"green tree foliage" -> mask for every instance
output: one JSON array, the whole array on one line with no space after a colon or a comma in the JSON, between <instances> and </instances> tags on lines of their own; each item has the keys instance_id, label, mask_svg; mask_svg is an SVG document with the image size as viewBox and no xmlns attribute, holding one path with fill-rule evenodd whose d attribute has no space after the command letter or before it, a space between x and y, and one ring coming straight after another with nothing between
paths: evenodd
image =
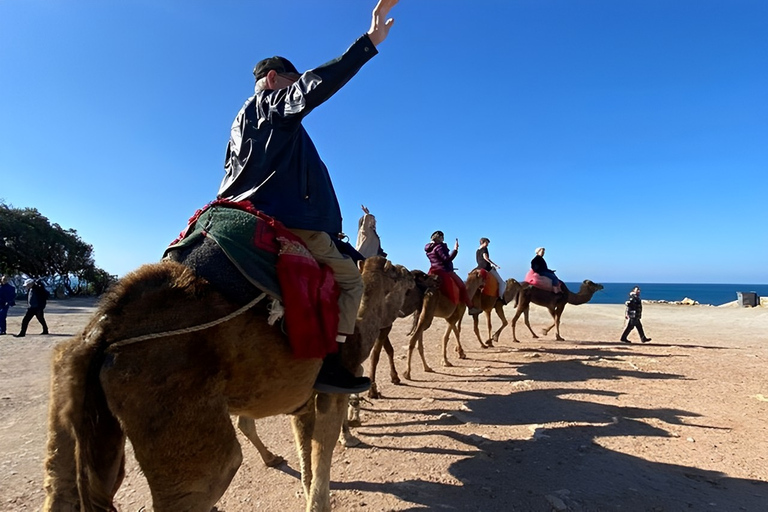
<instances>
[{"instance_id":1,"label":"green tree foliage","mask_svg":"<svg viewBox=\"0 0 768 512\"><path fill-rule=\"evenodd\" d=\"M81 240L74 229L64 229L56 223L52 224L34 208L17 209L0 202L0 273L12 275L23 274L33 278L46 277L51 287L64 286L70 294L78 294L86 292L99 294L116 279L105 271L96 267L94 263L92 246ZM73 277L76 284L73 286Z\"/></svg>"}]
</instances>

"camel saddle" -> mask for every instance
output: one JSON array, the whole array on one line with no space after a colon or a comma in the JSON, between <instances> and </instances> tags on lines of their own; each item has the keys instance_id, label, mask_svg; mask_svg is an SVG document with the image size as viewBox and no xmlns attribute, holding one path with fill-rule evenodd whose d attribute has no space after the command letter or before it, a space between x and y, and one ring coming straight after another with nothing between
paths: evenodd
<instances>
[{"instance_id":1,"label":"camel saddle","mask_svg":"<svg viewBox=\"0 0 768 512\"><path fill-rule=\"evenodd\" d=\"M198 210L189 220L187 226L165 251L163 258L177 261L191 268L198 275L206 279L226 297L239 305L247 304L262 292L283 304L284 310L283 325L288 337L294 358L321 358L337 350L338 345L335 340L338 322L338 288L331 269L315 260L302 240L292 233L278 221L257 210L247 201L236 202L219 199Z\"/></svg>"},{"instance_id":2,"label":"camel saddle","mask_svg":"<svg viewBox=\"0 0 768 512\"><path fill-rule=\"evenodd\" d=\"M480 269L481 275L483 278L483 284L481 293L488 296L493 297L499 297L499 284L497 280L493 274L483 269Z\"/></svg>"},{"instance_id":3,"label":"camel saddle","mask_svg":"<svg viewBox=\"0 0 768 512\"><path fill-rule=\"evenodd\" d=\"M536 273L532 269L527 272L524 281L526 283L528 283L534 287L541 289L545 291L554 292L552 281L549 277L543 276Z\"/></svg>"}]
</instances>

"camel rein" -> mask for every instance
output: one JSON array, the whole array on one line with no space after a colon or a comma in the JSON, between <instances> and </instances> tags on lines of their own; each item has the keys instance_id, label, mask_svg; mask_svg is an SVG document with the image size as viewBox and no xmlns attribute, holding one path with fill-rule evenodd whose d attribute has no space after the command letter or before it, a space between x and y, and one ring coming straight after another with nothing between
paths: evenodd
<instances>
[{"instance_id":1,"label":"camel rein","mask_svg":"<svg viewBox=\"0 0 768 512\"><path fill-rule=\"evenodd\" d=\"M109 345L108 350L123 346L153 339L191 333L207 329L228 321L238 316L254 306L266 297L267 293L262 293L251 301L237 310L221 318L199 325L186 328L158 333L149 334L127 339L115 342Z\"/></svg>"}]
</instances>

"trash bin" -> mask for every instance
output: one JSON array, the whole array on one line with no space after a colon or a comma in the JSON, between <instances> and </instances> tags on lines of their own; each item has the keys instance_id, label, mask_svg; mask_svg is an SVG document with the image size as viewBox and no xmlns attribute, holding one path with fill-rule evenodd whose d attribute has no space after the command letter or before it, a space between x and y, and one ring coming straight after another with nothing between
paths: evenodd
<instances>
[{"instance_id":1,"label":"trash bin","mask_svg":"<svg viewBox=\"0 0 768 512\"><path fill-rule=\"evenodd\" d=\"M755 292L737 292L738 304L742 307L753 307L757 306L758 302L757 293Z\"/></svg>"}]
</instances>

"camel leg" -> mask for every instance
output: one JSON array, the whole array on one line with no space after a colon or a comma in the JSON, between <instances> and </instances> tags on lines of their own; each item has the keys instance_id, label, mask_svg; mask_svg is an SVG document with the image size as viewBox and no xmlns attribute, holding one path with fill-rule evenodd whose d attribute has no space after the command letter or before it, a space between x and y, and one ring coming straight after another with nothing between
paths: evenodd
<instances>
[{"instance_id":1,"label":"camel leg","mask_svg":"<svg viewBox=\"0 0 768 512\"><path fill-rule=\"evenodd\" d=\"M276 467L284 462L284 458L274 454L268 449L266 447L257 435L254 419L242 416L238 416L238 426L242 433L248 438L258 451L264 463L268 467Z\"/></svg>"},{"instance_id":2,"label":"camel leg","mask_svg":"<svg viewBox=\"0 0 768 512\"><path fill-rule=\"evenodd\" d=\"M523 313L524 309L520 307L520 303L518 303L518 307L513 317L510 322L513 336L513 342L520 343L516 336L516 323L518 319L521 315ZM527 313L526 315L526 321L527 319Z\"/></svg>"},{"instance_id":3,"label":"camel leg","mask_svg":"<svg viewBox=\"0 0 768 512\"><path fill-rule=\"evenodd\" d=\"M372 383L371 387L368 392L369 398L380 398L381 396L377 388L376 381L376 369L379 361L380 355L384 341L392 327L387 328L381 330L373 346L370 354L369 377Z\"/></svg>"},{"instance_id":4,"label":"camel leg","mask_svg":"<svg viewBox=\"0 0 768 512\"><path fill-rule=\"evenodd\" d=\"M420 357L422 361L424 372L430 373L435 371L427 364L424 351L423 340L423 331L419 331L418 344L417 346Z\"/></svg>"},{"instance_id":5,"label":"camel leg","mask_svg":"<svg viewBox=\"0 0 768 512\"><path fill-rule=\"evenodd\" d=\"M390 365L390 379L392 384L399 385L401 382L398 375L394 361L394 349L388 336L384 341L383 345L386 352L388 356Z\"/></svg>"},{"instance_id":6,"label":"camel leg","mask_svg":"<svg viewBox=\"0 0 768 512\"><path fill-rule=\"evenodd\" d=\"M308 403L292 416L292 429L294 434L294 438L299 458L299 464L301 475L302 486L304 491L305 499L309 501L311 483L313 478L312 469L312 438L316 420L315 413L315 403L316 397L313 396Z\"/></svg>"},{"instance_id":7,"label":"camel leg","mask_svg":"<svg viewBox=\"0 0 768 512\"><path fill-rule=\"evenodd\" d=\"M449 323L444 333L442 341L442 346L443 366L448 367L454 366L448 361L447 356L447 346L451 333L453 329L452 325Z\"/></svg>"},{"instance_id":8,"label":"camel leg","mask_svg":"<svg viewBox=\"0 0 768 512\"><path fill-rule=\"evenodd\" d=\"M490 310L486 311L485 312L487 324L488 335L488 339L486 343L488 347L492 347L493 345L492 329L491 312Z\"/></svg>"},{"instance_id":9,"label":"camel leg","mask_svg":"<svg viewBox=\"0 0 768 512\"><path fill-rule=\"evenodd\" d=\"M508 324L503 308L501 301L497 301L495 305L495 310L498 316L502 322L502 324L498 330L493 334L492 339L494 342L498 342L500 337L501 333Z\"/></svg>"},{"instance_id":10,"label":"camel leg","mask_svg":"<svg viewBox=\"0 0 768 512\"><path fill-rule=\"evenodd\" d=\"M187 511L209 512L226 490L242 461L242 455L235 431L223 397L216 403L208 403L205 408L193 395L178 400L171 411L166 407L161 411L135 411L128 417L121 415L127 433L133 444L135 455L151 489L154 511L159 512Z\"/></svg>"},{"instance_id":11,"label":"camel leg","mask_svg":"<svg viewBox=\"0 0 768 512\"><path fill-rule=\"evenodd\" d=\"M534 331L531 326L529 320L529 309L527 306L524 312L524 322L525 324L528 328L533 338L538 339L539 337Z\"/></svg>"},{"instance_id":12,"label":"camel leg","mask_svg":"<svg viewBox=\"0 0 768 512\"><path fill-rule=\"evenodd\" d=\"M356 427L361 425L360 412L360 399L358 394L349 395L347 412L341 427L341 431L338 442L345 447L355 447L362 444L361 440L354 435L351 431L352 426Z\"/></svg>"},{"instance_id":13,"label":"camel leg","mask_svg":"<svg viewBox=\"0 0 768 512\"><path fill-rule=\"evenodd\" d=\"M482 348L487 348L484 343L480 335L479 330L478 323L479 325L479 316L477 315L473 315L473 329L476 336Z\"/></svg>"},{"instance_id":14,"label":"camel leg","mask_svg":"<svg viewBox=\"0 0 768 512\"><path fill-rule=\"evenodd\" d=\"M425 308L421 313L416 326L410 338L407 361L407 368L403 378L410 380L411 378L411 363L413 350L418 344L418 349L423 365L424 371L428 373L433 372L427 363L424 353L422 336L424 331L430 327L433 319L432 317L433 313L428 313Z\"/></svg>"},{"instance_id":15,"label":"camel leg","mask_svg":"<svg viewBox=\"0 0 768 512\"><path fill-rule=\"evenodd\" d=\"M348 395L318 393L315 404L315 427L312 434L311 443L311 450L312 478L309 493L307 497L307 512L330 512L330 471L333 452L342 424L347 406Z\"/></svg>"}]
</instances>

